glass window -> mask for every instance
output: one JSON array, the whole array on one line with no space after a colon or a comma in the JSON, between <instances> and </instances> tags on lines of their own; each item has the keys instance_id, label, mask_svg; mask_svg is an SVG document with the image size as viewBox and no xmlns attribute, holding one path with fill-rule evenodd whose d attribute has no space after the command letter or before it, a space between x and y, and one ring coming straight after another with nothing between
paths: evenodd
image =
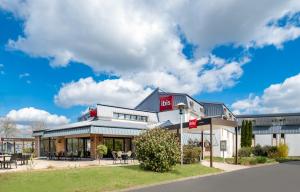
<instances>
[{"instance_id":1,"label":"glass window","mask_svg":"<svg viewBox=\"0 0 300 192\"><path fill-rule=\"evenodd\" d=\"M130 115L126 114L125 113L125 118L126 120L130 120Z\"/></svg>"},{"instance_id":2,"label":"glass window","mask_svg":"<svg viewBox=\"0 0 300 192\"><path fill-rule=\"evenodd\" d=\"M113 113L113 117L114 119L118 119L119 117L119 113Z\"/></svg>"},{"instance_id":3,"label":"glass window","mask_svg":"<svg viewBox=\"0 0 300 192\"><path fill-rule=\"evenodd\" d=\"M131 115L131 120L132 120L136 121L137 119L137 115Z\"/></svg>"},{"instance_id":4,"label":"glass window","mask_svg":"<svg viewBox=\"0 0 300 192\"><path fill-rule=\"evenodd\" d=\"M115 151L123 151L124 147L123 144L124 146L123 139L116 139L114 140L115 142Z\"/></svg>"},{"instance_id":5,"label":"glass window","mask_svg":"<svg viewBox=\"0 0 300 192\"><path fill-rule=\"evenodd\" d=\"M120 119L124 119L124 114L122 114L120 113L118 118Z\"/></svg>"}]
</instances>

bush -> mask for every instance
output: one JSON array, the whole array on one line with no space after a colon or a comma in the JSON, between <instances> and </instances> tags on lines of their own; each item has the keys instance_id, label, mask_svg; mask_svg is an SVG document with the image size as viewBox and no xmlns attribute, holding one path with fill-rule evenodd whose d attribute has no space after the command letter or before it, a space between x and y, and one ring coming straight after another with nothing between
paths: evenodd
<instances>
[{"instance_id":1,"label":"bush","mask_svg":"<svg viewBox=\"0 0 300 192\"><path fill-rule=\"evenodd\" d=\"M155 128L146 131L137 137L136 137L134 141L136 148L136 152L137 158L140 162L140 167L147 170L151 170L157 172L163 172L171 170L174 165L179 161L180 157L179 143L178 139L175 134L163 129L159 128Z\"/></svg>"},{"instance_id":2,"label":"bush","mask_svg":"<svg viewBox=\"0 0 300 192\"><path fill-rule=\"evenodd\" d=\"M256 156L257 163L262 164L263 164L267 162L267 158L263 156L258 156L257 158Z\"/></svg>"},{"instance_id":3,"label":"bush","mask_svg":"<svg viewBox=\"0 0 300 192\"><path fill-rule=\"evenodd\" d=\"M276 157L280 158L284 158L288 156L289 149L287 145L285 144L281 144L279 145L277 151L278 149L278 156Z\"/></svg>"},{"instance_id":4,"label":"bush","mask_svg":"<svg viewBox=\"0 0 300 192\"><path fill-rule=\"evenodd\" d=\"M254 157L242 157L240 160L240 164L243 165L256 165L258 162L256 158Z\"/></svg>"},{"instance_id":5,"label":"bush","mask_svg":"<svg viewBox=\"0 0 300 192\"><path fill-rule=\"evenodd\" d=\"M102 156L107 154L107 150L108 150L106 146L104 145L100 145L102 144L98 145L96 149L99 160L100 159L104 157Z\"/></svg>"},{"instance_id":6,"label":"bush","mask_svg":"<svg viewBox=\"0 0 300 192\"><path fill-rule=\"evenodd\" d=\"M264 150L262 146L261 148L261 145L257 144L259 145L256 145L253 149L253 154L256 156L267 156L267 154Z\"/></svg>"},{"instance_id":7,"label":"bush","mask_svg":"<svg viewBox=\"0 0 300 192\"><path fill-rule=\"evenodd\" d=\"M252 148L250 147L243 147L239 149L238 154L239 157L250 157L252 153Z\"/></svg>"},{"instance_id":8,"label":"bush","mask_svg":"<svg viewBox=\"0 0 300 192\"><path fill-rule=\"evenodd\" d=\"M267 156L270 158L277 158L278 156L278 150L277 146L272 146L268 148L267 152Z\"/></svg>"},{"instance_id":9,"label":"bush","mask_svg":"<svg viewBox=\"0 0 300 192\"><path fill-rule=\"evenodd\" d=\"M200 147L199 147L192 145L185 145L183 148L183 160L185 164L192 164L198 162L199 162L200 158L201 151Z\"/></svg>"}]
</instances>

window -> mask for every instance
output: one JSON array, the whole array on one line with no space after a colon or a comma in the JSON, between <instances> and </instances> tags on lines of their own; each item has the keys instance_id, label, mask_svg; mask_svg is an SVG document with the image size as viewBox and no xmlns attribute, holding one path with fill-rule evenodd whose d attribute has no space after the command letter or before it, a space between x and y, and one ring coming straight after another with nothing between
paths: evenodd
<instances>
[{"instance_id":1,"label":"window","mask_svg":"<svg viewBox=\"0 0 300 192\"><path fill-rule=\"evenodd\" d=\"M122 120L126 119L124 120L139 121L146 122L148 121L148 117L146 116L133 115L127 114L117 113L113 113L113 118L116 119L124 119Z\"/></svg>"},{"instance_id":2,"label":"window","mask_svg":"<svg viewBox=\"0 0 300 192\"><path fill-rule=\"evenodd\" d=\"M137 115L131 115L130 119L136 121L137 119Z\"/></svg>"}]
</instances>

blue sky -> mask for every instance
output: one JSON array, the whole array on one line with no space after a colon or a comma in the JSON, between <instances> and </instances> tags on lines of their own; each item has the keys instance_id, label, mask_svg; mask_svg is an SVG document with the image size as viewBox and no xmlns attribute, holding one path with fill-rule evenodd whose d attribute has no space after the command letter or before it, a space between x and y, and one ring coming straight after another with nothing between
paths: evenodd
<instances>
[{"instance_id":1,"label":"blue sky","mask_svg":"<svg viewBox=\"0 0 300 192\"><path fill-rule=\"evenodd\" d=\"M300 87L299 67L300 53L299 4L276 2L274 6L257 9L258 3L229 3L222 13L215 13L219 5L213 6L202 13L178 3L172 7L151 5L146 4L142 6L138 3L132 5L107 3L103 6L91 1L95 6L87 5L83 1L70 7L65 13L59 6L68 8L68 2L53 4L49 2L44 4L38 1L29 1L24 4L18 1L0 0L0 116L11 116L24 122L36 119L25 116L20 112L44 112L46 118L51 117L59 119L56 124L74 121L88 106L98 103L133 106L156 87L160 87L168 91L186 92L200 100L225 102L235 113L300 112L300 105L296 102ZM43 6L51 7L52 12L41 11ZM230 10L234 9L242 15L240 19ZM95 7L101 9L93 15L91 10ZM131 12L130 9L136 10L136 14ZM76 11L80 7L80 16ZM214 14L215 19L208 16ZM269 4L267 0L261 3ZM200 6L196 2L194 7ZM162 10L169 15L162 14ZM117 12L124 9L122 13ZM182 12L177 10L188 10Z\"/></svg>"}]
</instances>

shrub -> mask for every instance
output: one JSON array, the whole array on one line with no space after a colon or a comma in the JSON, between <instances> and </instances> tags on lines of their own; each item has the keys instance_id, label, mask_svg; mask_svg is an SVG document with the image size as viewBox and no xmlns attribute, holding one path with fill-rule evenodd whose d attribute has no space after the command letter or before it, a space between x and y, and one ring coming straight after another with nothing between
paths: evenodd
<instances>
[{"instance_id":1,"label":"shrub","mask_svg":"<svg viewBox=\"0 0 300 192\"><path fill-rule=\"evenodd\" d=\"M277 146L272 146L272 148L271 146L267 152L269 158L277 158L278 156L278 150Z\"/></svg>"},{"instance_id":2,"label":"shrub","mask_svg":"<svg viewBox=\"0 0 300 192\"><path fill-rule=\"evenodd\" d=\"M140 165L142 169L151 170L157 172L163 172L171 170L176 164L179 160L180 155L179 144L178 139L175 134L163 129L159 128L155 128L146 131L137 137L136 137L134 141L136 148L136 152L137 158L140 162Z\"/></svg>"},{"instance_id":3,"label":"shrub","mask_svg":"<svg viewBox=\"0 0 300 192\"><path fill-rule=\"evenodd\" d=\"M258 161L257 160L255 157L242 157L240 160L240 164L243 165L256 165Z\"/></svg>"},{"instance_id":4,"label":"shrub","mask_svg":"<svg viewBox=\"0 0 300 192\"><path fill-rule=\"evenodd\" d=\"M276 157L283 158L284 158L288 156L288 153L289 149L287 145L285 144L280 144L277 149L278 151L278 156Z\"/></svg>"},{"instance_id":5,"label":"shrub","mask_svg":"<svg viewBox=\"0 0 300 192\"><path fill-rule=\"evenodd\" d=\"M250 157L252 153L252 148L250 147L243 147L239 149L238 154L239 157Z\"/></svg>"},{"instance_id":6,"label":"shrub","mask_svg":"<svg viewBox=\"0 0 300 192\"><path fill-rule=\"evenodd\" d=\"M105 145L101 145L101 144L97 146L96 151L100 160L102 158L104 157L102 156L107 154L107 147Z\"/></svg>"},{"instance_id":7,"label":"shrub","mask_svg":"<svg viewBox=\"0 0 300 192\"><path fill-rule=\"evenodd\" d=\"M192 145L185 145L183 148L183 159L184 163L189 164L190 164L194 163L199 162L199 158L200 158L201 151L200 147L199 147Z\"/></svg>"},{"instance_id":8,"label":"shrub","mask_svg":"<svg viewBox=\"0 0 300 192\"><path fill-rule=\"evenodd\" d=\"M267 156L267 154L264 150L262 146L261 148L261 145L257 144L259 145L256 145L253 149L253 154L256 156Z\"/></svg>"},{"instance_id":9,"label":"shrub","mask_svg":"<svg viewBox=\"0 0 300 192\"><path fill-rule=\"evenodd\" d=\"M257 158L256 156L257 163L262 164L263 164L267 162L267 158L263 156L258 156Z\"/></svg>"}]
</instances>

